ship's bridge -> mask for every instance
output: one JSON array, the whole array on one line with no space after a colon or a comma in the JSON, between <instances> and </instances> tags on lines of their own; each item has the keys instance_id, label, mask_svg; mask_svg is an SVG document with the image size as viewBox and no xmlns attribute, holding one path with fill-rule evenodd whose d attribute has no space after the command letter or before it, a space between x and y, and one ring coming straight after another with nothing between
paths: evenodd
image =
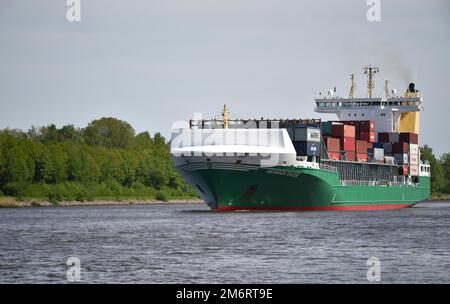
<instances>
[{"instance_id":1,"label":"ship's bridge","mask_svg":"<svg viewBox=\"0 0 450 304\"><path fill-rule=\"evenodd\" d=\"M375 132L406 132L419 133L419 112L423 110L422 101L419 90L415 90L415 83L410 83L404 95L397 95L396 89L389 92L388 87L388 81L385 79L385 98L378 97L374 97L372 93L374 86L373 77L378 71L378 67L368 66L364 68L365 73L368 77L367 87L368 91L367 97L355 97L355 79L354 74L350 74L352 82L348 98L338 97L334 95L336 89L328 91L328 97L320 93L320 97L315 99L315 111L319 113L336 114L341 121L364 120L375 120Z\"/></svg>"},{"instance_id":2,"label":"ship's bridge","mask_svg":"<svg viewBox=\"0 0 450 304\"><path fill-rule=\"evenodd\" d=\"M319 98L315 99L316 104L315 111L319 113L331 113L336 114L340 111L353 110L383 110L388 109L394 112L414 112L422 110L422 99L418 97L411 98L399 97L393 97L386 100L379 98Z\"/></svg>"}]
</instances>

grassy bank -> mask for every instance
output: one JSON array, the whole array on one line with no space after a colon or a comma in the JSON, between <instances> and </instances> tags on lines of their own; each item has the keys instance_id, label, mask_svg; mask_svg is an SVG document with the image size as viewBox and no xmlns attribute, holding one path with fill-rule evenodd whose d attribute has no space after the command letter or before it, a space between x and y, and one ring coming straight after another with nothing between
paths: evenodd
<instances>
[{"instance_id":1,"label":"grassy bank","mask_svg":"<svg viewBox=\"0 0 450 304\"><path fill-rule=\"evenodd\" d=\"M203 201L197 198L187 197L177 197L162 201L152 197L135 199L135 198L123 197L119 199L115 198L96 198L90 201L68 201L64 200L57 202L51 202L42 198L27 198L23 200L19 200L13 197L0 197L0 208L34 207L56 207L79 206L97 206L120 205L144 205L167 204L188 204L203 203Z\"/></svg>"},{"instance_id":2,"label":"grassy bank","mask_svg":"<svg viewBox=\"0 0 450 304\"><path fill-rule=\"evenodd\" d=\"M450 194L440 193L434 193L436 194L432 194L430 200L436 201L449 200L450 202Z\"/></svg>"}]
</instances>

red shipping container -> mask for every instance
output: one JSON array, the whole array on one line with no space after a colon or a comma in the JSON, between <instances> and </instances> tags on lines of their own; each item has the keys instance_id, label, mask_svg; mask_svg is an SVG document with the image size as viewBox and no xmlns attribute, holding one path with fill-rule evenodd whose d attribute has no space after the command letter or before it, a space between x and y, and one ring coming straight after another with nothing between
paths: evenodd
<instances>
[{"instance_id":1,"label":"red shipping container","mask_svg":"<svg viewBox=\"0 0 450 304\"><path fill-rule=\"evenodd\" d=\"M358 137L362 140L366 140L365 141L374 143L375 141L375 132L360 132L360 136Z\"/></svg>"},{"instance_id":2,"label":"red shipping container","mask_svg":"<svg viewBox=\"0 0 450 304\"><path fill-rule=\"evenodd\" d=\"M357 161L362 162L367 162L368 158L367 153L357 153L356 156Z\"/></svg>"},{"instance_id":3,"label":"red shipping container","mask_svg":"<svg viewBox=\"0 0 450 304\"><path fill-rule=\"evenodd\" d=\"M401 167L399 167L399 174L402 175L407 176L409 174L408 169L408 165L404 165Z\"/></svg>"},{"instance_id":4,"label":"red shipping container","mask_svg":"<svg viewBox=\"0 0 450 304\"><path fill-rule=\"evenodd\" d=\"M373 143L369 142L367 142L367 149L369 149L373 148Z\"/></svg>"},{"instance_id":5,"label":"red shipping container","mask_svg":"<svg viewBox=\"0 0 450 304\"><path fill-rule=\"evenodd\" d=\"M378 142L381 143L387 143L391 142L389 140L389 133L385 132L379 132L378 135Z\"/></svg>"},{"instance_id":6,"label":"red shipping container","mask_svg":"<svg viewBox=\"0 0 450 304\"><path fill-rule=\"evenodd\" d=\"M339 138L335 138L327 137L326 139L326 143L327 151L332 152L339 152L340 150L340 140Z\"/></svg>"},{"instance_id":7,"label":"red shipping container","mask_svg":"<svg viewBox=\"0 0 450 304\"><path fill-rule=\"evenodd\" d=\"M356 144L355 146L356 141L354 137L343 137L341 138L340 139L340 146L341 150L350 151L355 151Z\"/></svg>"},{"instance_id":8,"label":"red shipping container","mask_svg":"<svg viewBox=\"0 0 450 304\"><path fill-rule=\"evenodd\" d=\"M400 133L399 137L399 141L401 142L413 144L418 144L418 134L416 133Z\"/></svg>"},{"instance_id":9,"label":"red shipping container","mask_svg":"<svg viewBox=\"0 0 450 304\"><path fill-rule=\"evenodd\" d=\"M367 142L363 140L356 140L356 152L360 154L363 153L367 153Z\"/></svg>"},{"instance_id":10,"label":"red shipping container","mask_svg":"<svg viewBox=\"0 0 450 304\"><path fill-rule=\"evenodd\" d=\"M409 153L409 144L403 142L400 142L392 144L392 153L400 153L404 154L405 153Z\"/></svg>"},{"instance_id":11,"label":"red shipping container","mask_svg":"<svg viewBox=\"0 0 450 304\"><path fill-rule=\"evenodd\" d=\"M328 151L328 158L331 160L340 160L340 153L338 152L332 152Z\"/></svg>"},{"instance_id":12,"label":"red shipping container","mask_svg":"<svg viewBox=\"0 0 450 304\"><path fill-rule=\"evenodd\" d=\"M333 137L337 137L341 138L346 137L355 137L355 127L350 125L344 125L333 125L332 128L332 133Z\"/></svg>"},{"instance_id":13,"label":"red shipping container","mask_svg":"<svg viewBox=\"0 0 450 304\"><path fill-rule=\"evenodd\" d=\"M359 124L359 132L375 132L375 121L371 120L367 120L365 121L360 121Z\"/></svg>"}]
</instances>

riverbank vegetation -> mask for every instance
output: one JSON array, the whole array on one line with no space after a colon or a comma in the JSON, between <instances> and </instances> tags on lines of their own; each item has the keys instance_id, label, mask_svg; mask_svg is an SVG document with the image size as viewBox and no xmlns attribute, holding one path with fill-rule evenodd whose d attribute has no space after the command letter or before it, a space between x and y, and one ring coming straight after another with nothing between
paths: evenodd
<instances>
[{"instance_id":1,"label":"riverbank vegetation","mask_svg":"<svg viewBox=\"0 0 450 304\"><path fill-rule=\"evenodd\" d=\"M441 157L437 158L433 153L433 149L426 145L423 147L421 147L421 159L429 161L431 168L431 191L433 199L450 199L450 153L444 153Z\"/></svg>"},{"instance_id":2,"label":"riverbank vegetation","mask_svg":"<svg viewBox=\"0 0 450 304\"><path fill-rule=\"evenodd\" d=\"M20 200L47 200L56 204L61 200L76 201L139 199L156 199L161 200L195 198L196 194L175 171L169 156L169 147L164 137L157 133L152 136L147 132L136 134L129 123L113 118L103 118L92 121L86 128L78 128L69 124L58 129L54 124L42 127L32 127L26 132L8 129L0 131L0 196L12 196Z\"/></svg>"}]
</instances>

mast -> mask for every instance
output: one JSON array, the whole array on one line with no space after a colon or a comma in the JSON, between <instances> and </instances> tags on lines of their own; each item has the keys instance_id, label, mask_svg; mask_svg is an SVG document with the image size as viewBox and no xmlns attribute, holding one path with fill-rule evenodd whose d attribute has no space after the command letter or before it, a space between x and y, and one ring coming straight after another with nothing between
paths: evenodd
<instances>
[{"instance_id":1,"label":"mast","mask_svg":"<svg viewBox=\"0 0 450 304\"><path fill-rule=\"evenodd\" d=\"M222 113L223 119L224 129L227 129L228 128L229 112L227 107L225 103L224 105L223 111Z\"/></svg>"},{"instance_id":2,"label":"mast","mask_svg":"<svg viewBox=\"0 0 450 304\"><path fill-rule=\"evenodd\" d=\"M386 78L385 80L385 87L384 85L385 97L386 99L390 98L390 95L388 87L389 82Z\"/></svg>"},{"instance_id":3,"label":"mast","mask_svg":"<svg viewBox=\"0 0 450 304\"><path fill-rule=\"evenodd\" d=\"M374 67L371 65L367 66L366 66L363 68L364 72L368 77L368 84L367 82L368 94L369 98L372 98L372 91L374 87L374 83L373 81L375 74L379 72L379 68L378 67Z\"/></svg>"},{"instance_id":4,"label":"mast","mask_svg":"<svg viewBox=\"0 0 450 304\"><path fill-rule=\"evenodd\" d=\"M355 90L355 74L350 74L351 82L351 86L349 94L349 98L354 98Z\"/></svg>"}]
</instances>

